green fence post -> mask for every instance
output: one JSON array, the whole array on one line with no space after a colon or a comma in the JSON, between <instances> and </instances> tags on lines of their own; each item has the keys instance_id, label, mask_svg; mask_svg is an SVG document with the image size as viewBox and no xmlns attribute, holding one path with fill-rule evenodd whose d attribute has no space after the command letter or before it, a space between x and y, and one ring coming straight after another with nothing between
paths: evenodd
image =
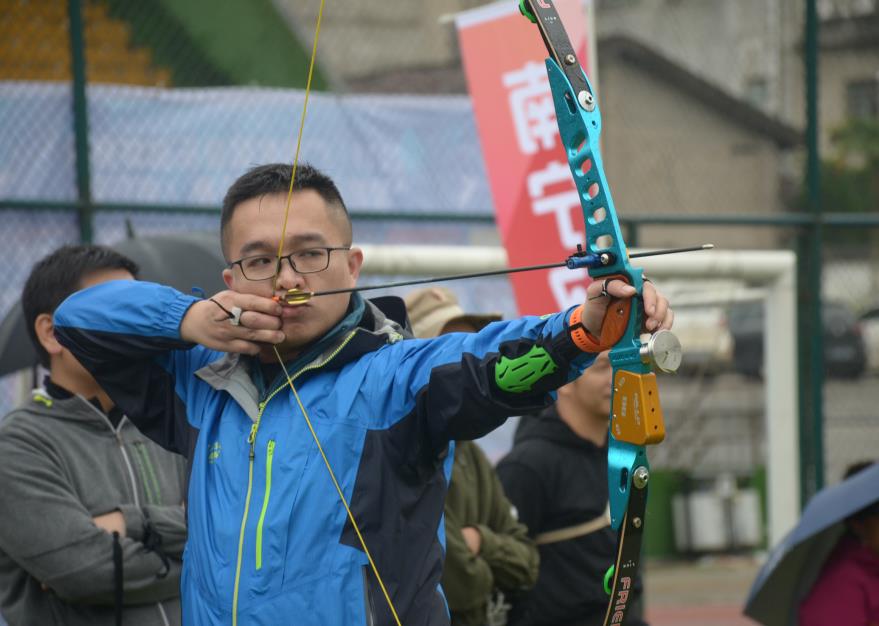
<instances>
[{"instance_id":1,"label":"green fence post","mask_svg":"<svg viewBox=\"0 0 879 626\"><path fill-rule=\"evenodd\" d=\"M80 239L81 243L90 243L93 237L92 222L93 214L90 173L86 84L84 37L81 4L80 0L68 0L69 26L72 77L73 128L75 145L75 159Z\"/></svg>"},{"instance_id":2,"label":"green fence post","mask_svg":"<svg viewBox=\"0 0 879 626\"><path fill-rule=\"evenodd\" d=\"M798 327L800 357L799 362L801 501L802 506L824 483L823 436L823 385L824 369L823 330L821 304L822 288L822 247L823 233L820 178L818 99L818 22L816 0L806 0L805 43L806 131L807 151L806 182L810 220L801 239L798 268L798 300L800 304Z\"/></svg>"}]
</instances>

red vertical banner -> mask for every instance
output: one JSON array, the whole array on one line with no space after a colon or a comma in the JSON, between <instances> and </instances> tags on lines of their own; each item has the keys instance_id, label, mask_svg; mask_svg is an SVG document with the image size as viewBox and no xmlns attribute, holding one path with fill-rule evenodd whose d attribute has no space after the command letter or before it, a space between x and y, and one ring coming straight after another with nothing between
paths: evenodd
<instances>
[{"instance_id":1,"label":"red vertical banner","mask_svg":"<svg viewBox=\"0 0 879 626\"><path fill-rule=\"evenodd\" d=\"M581 207L558 131L553 103L544 61L547 52L537 26L520 15L516 1L510 0L459 14L456 18L460 48L494 204L497 225L511 266L549 263L563 260L586 240ZM584 302L587 271L558 268L550 271L519 273L510 276L520 314L541 314ZM588 73L587 12L584 0L556 0L556 6L580 61Z\"/></svg>"}]
</instances>

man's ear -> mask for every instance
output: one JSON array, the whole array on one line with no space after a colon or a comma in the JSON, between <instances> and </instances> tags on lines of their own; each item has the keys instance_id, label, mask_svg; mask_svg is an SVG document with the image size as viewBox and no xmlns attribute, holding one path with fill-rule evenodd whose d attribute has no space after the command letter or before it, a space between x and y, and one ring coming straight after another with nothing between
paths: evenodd
<instances>
[{"instance_id":1,"label":"man's ear","mask_svg":"<svg viewBox=\"0 0 879 626\"><path fill-rule=\"evenodd\" d=\"M352 247L348 253L348 262L349 272L355 281L359 276L363 261L363 252L360 248Z\"/></svg>"},{"instance_id":2,"label":"man's ear","mask_svg":"<svg viewBox=\"0 0 879 626\"><path fill-rule=\"evenodd\" d=\"M35 333L38 341L50 356L58 356L64 349L54 336L54 326L52 313L41 313L36 318L34 323Z\"/></svg>"},{"instance_id":3,"label":"man's ear","mask_svg":"<svg viewBox=\"0 0 879 626\"><path fill-rule=\"evenodd\" d=\"M232 289L233 275L233 270L230 268L226 268L222 271L222 275L224 282L228 289Z\"/></svg>"}]
</instances>

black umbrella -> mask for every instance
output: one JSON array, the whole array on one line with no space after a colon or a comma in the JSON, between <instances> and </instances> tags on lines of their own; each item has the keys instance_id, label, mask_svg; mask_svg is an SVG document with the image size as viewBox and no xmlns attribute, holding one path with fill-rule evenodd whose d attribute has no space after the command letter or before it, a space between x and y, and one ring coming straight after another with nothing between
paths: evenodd
<instances>
[{"instance_id":1,"label":"black umbrella","mask_svg":"<svg viewBox=\"0 0 879 626\"><path fill-rule=\"evenodd\" d=\"M206 233L185 233L129 238L110 247L136 262L140 268L140 279L168 285L188 294L195 287L201 288L208 296L225 289L221 274L225 264L221 250L218 235ZM28 335L20 303L16 303L0 324L0 376L37 365L38 360Z\"/></svg>"}]
</instances>

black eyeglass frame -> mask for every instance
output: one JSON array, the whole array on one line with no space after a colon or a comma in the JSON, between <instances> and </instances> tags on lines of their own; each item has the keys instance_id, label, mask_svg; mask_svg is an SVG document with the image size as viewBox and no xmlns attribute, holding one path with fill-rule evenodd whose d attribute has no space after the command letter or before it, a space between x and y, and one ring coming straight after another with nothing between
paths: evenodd
<instances>
[{"instance_id":1,"label":"black eyeglass frame","mask_svg":"<svg viewBox=\"0 0 879 626\"><path fill-rule=\"evenodd\" d=\"M260 254L258 255L250 255L229 263L227 267L231 268L238 264L243 277L247 280L255 282L272 279L280 273L281 266L281 262L286 259L295 273L304 275L322 272L328 269L331 259L331 252L341 250L350 251L352 246L313 246L284 255L278 258L271 255ZM268 277L255 279L248 277L242 263L250 259L265 257L267 256L276 259L275 272ZM311 250L325 250L327 253L326 260L326 264L321 270L301 271L296 267L292 257L295 255L304 253Z\"/></svg>"}]
</instances>

